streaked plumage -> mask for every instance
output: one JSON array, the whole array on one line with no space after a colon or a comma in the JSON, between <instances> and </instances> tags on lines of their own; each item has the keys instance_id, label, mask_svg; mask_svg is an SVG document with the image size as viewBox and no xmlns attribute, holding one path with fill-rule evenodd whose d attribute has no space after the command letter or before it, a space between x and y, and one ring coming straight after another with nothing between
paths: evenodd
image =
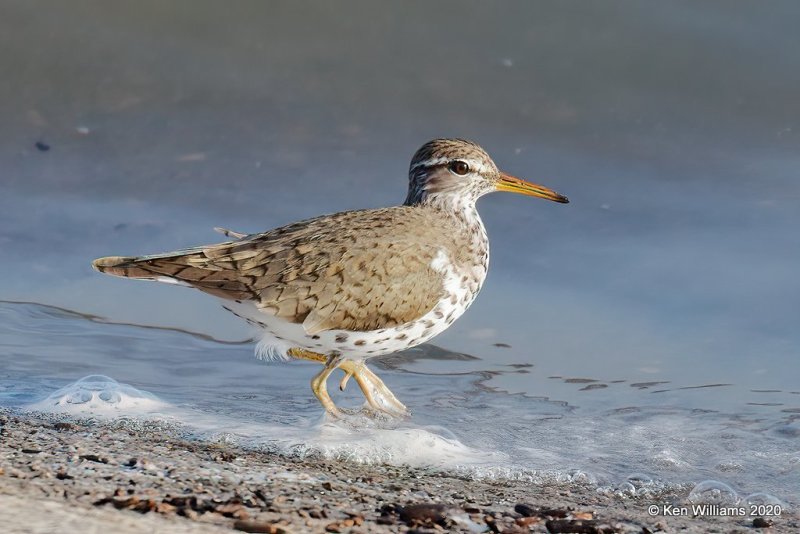
<instances>
[{"instance_id":1,"label":"streaked plumage","mask_svg":"<svg viewBox=\"0 0 800 534\"><path fill-rule=\"evenodd\" d=\"M109 257L97 259L92 265L101 272L123 277L167 281L190 286L226 300L225 307L263 330L263 343L284 354L320 361L320 357L303 357L304 353L324 354L327 364L316 380L315 392L329 411L336 411L319 381L337 367L355 375L370 404L386 411L387 403L376 403L372 392L396 400L384 385L361 364L347 363L419 345L442 331L470 306L485 279L489 258L488 238L474 204L481 195L497 190L509 190L566 202L566 198L546 189L500 173L487 153L473 142L455 139L438 139L425 144L414 154L409 173L409 190L404 206L343 212L302 221L259 234L245 235L221 229L234 241L142 257Z\"/></svg>"}]
</instances>

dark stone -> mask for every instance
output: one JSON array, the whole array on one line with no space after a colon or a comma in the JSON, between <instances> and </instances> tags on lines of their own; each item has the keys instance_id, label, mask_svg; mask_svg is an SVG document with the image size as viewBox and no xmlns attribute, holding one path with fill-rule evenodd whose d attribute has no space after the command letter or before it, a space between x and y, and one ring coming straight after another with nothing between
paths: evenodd
<instances>
[{"instance_id":1,"label":"dark stone","mask_svg":"<svg viewBox=\"0 0 800 534\"><path fill-rule=\"evenodd\" d=\"M253 491L253 495L263 502L267 506L272 506L273 499L268 496L261 487Z\"/></svg>"},{"instance_id":2,"label":"dark stone","mask_svg":"<svg viewBox=\"0 0 800 534\"><path fill-rule=\"evenodd\" d=\"M440 524L445 523L447 506L439 504L413 504L403 507L398 507L400 519L409 525L416 524L428 524L433 523Z\"/></svg>"},{"instance_id":3,"label":"dark stone","mask_svg":"<svg viewBox=\"0 0 800 534\"><path fill-rule=\"evenodd\" d=\"M79 458L85 460L100 463L106 464L110 461L107 458L98 456L99 455L93 454L86 454L84 455L80 455Z\"/></svg>"},{"instance_id":4,"label":"dark stone","mask_svg":"<svg viewBox=\"0 0 800 534\"><path fill-rule=\"evenodd\" d=\"M515 506L514 511L525 517L540 517L565 518L569 514L569 510L561 509L555 509L537 508L531 505L520 503Z\"/></svg>"},{"instance_id":5,"label":"dark stone","mask_svg":"<svg viewBox=\"0 0 800 534\"><path fill-rule=\"evenodd\" d=\"M770 528L774 523L772 520L761 517L757 517L753 519L752 524L754 528Z\"/></svg>"},{"instance_id":6,"label":"dark stone","mask_svg":"<svg viewBox=\"0 0 800 534\"><path fill-rule=\"evenodd\" d=\"M51 146L41 141L37 141L34 146L40 151L45 152L51 149Z\"/></svg>"},{"instance_id":7,"label":"dark stone","mask_svg":"<svg viewBox=\"0 0 800 534\"><path fill-rule=\"evenodd\" d=\"M58 431L75 430L75 426L72 424L68 422L58 422L53 425L53 429L54 429Z\"/></svg>"},{"instance_id":8,"label":"dark stone","mask_svg":"<svg viewBox=\"0 0 800 534\"><path fill-rule=\"evenodd\" d=\"M513 510L518 513L524 517L529 517L538 516L538 510L531 506L526 504L517 504Z\"/></svg>"},{"instance_id":9,"label":"dark stone","mask_svg":"<svg viewBox=\"0 0 800 534\"><path fill-rule=\"evenodd\" d=\"M603 524L596 520L578 520L557 519L553 520L548 520L545 525L549 533L592 534L610 534L615 532L614 528L606 524Z\"/></svg>"}]
</instances>

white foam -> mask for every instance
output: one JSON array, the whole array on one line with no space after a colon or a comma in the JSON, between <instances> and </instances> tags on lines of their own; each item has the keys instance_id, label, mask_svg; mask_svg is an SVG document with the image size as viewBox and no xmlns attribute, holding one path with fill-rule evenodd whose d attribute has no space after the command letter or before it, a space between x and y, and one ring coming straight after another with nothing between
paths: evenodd
<instances>
[{"instance_id":1,"label":"white foam","mask_svg":"<svg viewBox=\"0 0 800 534\"><path fill-rule=\"evenodd\" d=\"M488 461L501 462L506 459L502 453L488 453L464 445L446 430L439 427L360 428L336 422L327 422L318 427L318 432L301 446L294 446L294 452L315 452L326 458L337 459L366 464L383 464L406 465L414 467L443 467L482 464Z\"/></svg>"},{"instance_id":2,"label":"white foam","mask_svg":"<svg viewBox=\"0 0 800 534\"><path fill-rule=\"evenodd\" d=\"M77 416L88 415L110 418L125 415L132 416L154 414L159 412L170 405L150 393L136 388L130 385L118 382L110 377L102 375L89 375L63 387L52 393L42 400L29 404L23 408L29 411L69 414Z\"/></svg>"},{"instance_id":3,"label":"white foam","mask_svg":"<svg viewBox=\"0 0 800 534\"><path fill-rule=\"evenodd\" d=\"M463 468L508 462L507 455L497 452L488 452L470 447L462 443L446 428L434 425L421 427L390 420L375 420L360 414L352 414L343 419L333 420L324 415L317 423L308 426L300 425L289 428L283 425L257 424L226 418L222 420L217 416L205 417L199 413L190 420L184 420L185 428L192 428L203 439L214 441L222 440L246 447L265 448L279 453L297 457L317 457L370 465L385 464L425 468L429 467L442 469Z\"/></svg>"}]
</instances>

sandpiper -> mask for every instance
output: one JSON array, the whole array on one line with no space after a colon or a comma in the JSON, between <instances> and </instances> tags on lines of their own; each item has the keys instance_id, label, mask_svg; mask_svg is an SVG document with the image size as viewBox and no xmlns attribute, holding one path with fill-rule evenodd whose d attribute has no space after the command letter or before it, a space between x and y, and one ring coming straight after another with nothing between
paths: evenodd
<instances>
[{"instance_id":1,"label":"sandpiper","mask_svg":"<svg viewBox=\"0 0 800 534\"><path fill-rule=\"evenodd\" d=\"M262 336L258 350L263 354L322 362L324 369L311 380L312 390L328 413L340 415L327 390L327 379L337 367L345 373L340 385L341 390L352 375L372 409L398 416L407 415L407 409L365 364L365 360L423 344L450 326L474 301L486 276L489 262L489 241L475 203L484 194L504 190L566 203L569 199L547 188L500 172L488 154L474 142L460 139L435 139L423 145L410 161L408 194L402 206L342 212L306 220L261 233L247 234L218 229L233 240L222 243L139 257L103 257L92 262L96 271L117 276L187 285L225 300L224 307L260 329Z\"/></svg>"}]
</instances>

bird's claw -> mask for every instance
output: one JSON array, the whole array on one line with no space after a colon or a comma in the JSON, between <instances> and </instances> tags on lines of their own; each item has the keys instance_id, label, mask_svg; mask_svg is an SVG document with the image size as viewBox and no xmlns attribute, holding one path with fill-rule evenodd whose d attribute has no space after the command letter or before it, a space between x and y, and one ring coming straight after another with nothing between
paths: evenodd
<instances>
[{"instance_id":1,"label":"bird's claw","mask_svg":"<svg viewBox=\"0 0 800 534\"><path fill-rule=\"evenodd\" d=\"M312 379L312 390L328 413L335 417L339 417L341 413L336 407L329 395L325 384L330 373L338 367L345 373L339 384L339 389L343 391L351 377L355 379L365 398L370 408L376 412L402 418L410 416L410 412L394 395L378 376L373 373L363 362L343 359L341 355L327 356L303 349L294 348L287 351L291 357L322 363L325 369Z\"/></svg>"},{"instance_id":2,"label":"bird's claw","mask_svg":"<svg viewBox=\"0 0 800 534\"><path fill-rule=\"evenodd\" d=\"M353 375L353 371L347 371L343 370L344 374L344 375L341 380L339 386L340 391L344 391L349 380Z\"/></svg>"}]
</instances>

